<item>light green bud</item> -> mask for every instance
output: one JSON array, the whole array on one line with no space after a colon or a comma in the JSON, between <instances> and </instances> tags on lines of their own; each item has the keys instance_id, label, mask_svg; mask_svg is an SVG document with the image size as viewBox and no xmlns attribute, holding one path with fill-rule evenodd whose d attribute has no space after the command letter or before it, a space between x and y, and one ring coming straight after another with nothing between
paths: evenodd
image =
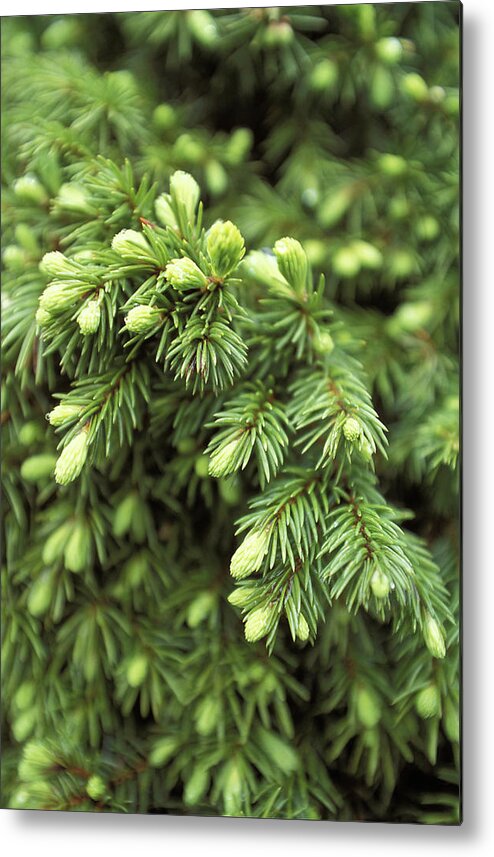
<instances>
[{"instance_id":1,"label":"light green bud","mask_svg":"<svg viewBox=\"0 0 494 857\"><path fill-rule=\"evenodd\" d=\"M64 17L53 22L42 33L41 40L43 48L50 50L59 50L80 44L81 34L81 30L78 21L73 18L68 18Z\"/></svg>"},{"instance_id":2,"label":"light green bud","mask_svg":"<svg viewBox=\"0 0 494 857\"><path fill-rule=\"evenodd\" d=\"M208 456L204 454L200 454L196 459L194 465L195 472L198 477L202 478L206 478L209 474L209 462L210 460Z\"/></svg>"},{"instance_id":3,"label":"light green bud","mask_svg":"<svg viewBox=\"0 0 494 857\"><path fill-rule=\"evenodd\" d=\"M94 334L97 330L99 326L101 317L101 309L99 300L95 299L88 302L78 315L77 320L81 333L83 336Z\"/></svg>"},{"instance_id":4,"label":"light green bud","mask_svg":"<svg viewBox=\"0 0 494 857\"><path fill-rule=\"evenodd\" d=\"M191 603L187 611L187 623L190 628L195 628L207 618L216 605L217 600L215 594L207 591L199 594Z\"/></svg>"},{"instance_id":5,"label":"light green bud","mask_svg":"<svg viewBox=\"0 0 494 857\"><path fill-rule=\"evenodd\" d=\"M446 93L444 88L436 85L437 86L432 86L429 90L429 100L435 104L439 104L444 101L445 97L446 97Z\"/></svg>"},{"instance_id":6,"label":"light green bud","mask_svg":"<svg viewBox=\"0 0 494 857\"><path fill-rule=\"evenodd\" d=\"M299 640L304 642L308 640L310 635L310 631L309 626L306 619L303 614L300 614L297 630L297 637Z\"/></svg>"},{"instance_id":7,"label":"light green bud","mask_svg":"<svg viewBox=\"0 0 494 857\"><path fill-rule=\"evenodd\" d=\"M309 83L312 89L318 92L322 92L326 90L331 90L337 82L338 78L338 67L337 63L330 59L323 59L316 63L311 72L309 78Z\"/></svg>"},{"instance_id":8,"label":"light green bud","mask_svg":"<svg viewBox=\"0 0 494 857\"><path fill-rule=\"evenodd\" d=\"M184 792L184 802L188 805L194 805L198 803L204 795L209 785L209 773L203 766L196 766L189 780L187 781Z\"/></svg>"},{"instance_id":9,"label":"light green bud","mask_svg":"<svg viewBox=\"0 0 494 857\"><path fill-rule=\"evenodd\" d=\"M179 136L175 142L174 147L174 156L181 161L185 161L191 164L200 164L203 160L206 153L203 145L189 133L184 133Z\"/></svg>"},{"instance_id":10,"label":"light green bud","mask_svg":"<svg viewBox=\"0 0 494 857\"><path fill-rule=\"evenodd\" d=\"M77 295L77 292L70 283L59 281L51 284L43 291L39 299L39 308L50 314L54 312L66 310L73 306L74 300Z\"/></svg>"},{"instance_id":11,"label":"light green bud","mask_svg":"<svg viewBox=\"0 0 494 857\"><path fill-rule=\"evenodd\" d=\"M92 775L88 780L86 786L86 791L89 797L94 801L99 801L103 799L107 793L107 786L103 779L98 775Z\"/></svg>"},{"instance_id":12,"label":"light green bud","mask_svg":"<svg viewBox=\"0 0 494 857\"><path fill-rule=\"evenodd\" d=\"M39 181L35 175L28 174L16 180L13 184L13 189L17 198L26 203L32 203L36 205L42 205L48 200L48 196L43 186Z\"/></svg>"},{"instance_id":13,"label":"light green bud","mask_svg":"<svg viewBox=\"0 0 494 857\"><path fill-rule=\"evenodd\" d=\"M313 338L313 346L316 351L321 354L327 354L331 353L334 349L335 345L332 337L330 333L326 331L318 331Z\"/></svg>"},{"instance_id":14,"label":"light green bud","mask_svg":"<svg viewBox=\"0 0 494 857\"><path fill-rule=\"evenodd\" d=\"M428 719L439 715L441 710L441 700L439 690L436 684L431 683L416 694L415 701L415 708L420 717L424 719Z\"/></svg>"},{"instance_id":15,"label":"light green bud","mask_svg":"<svg viewBox=\"0 0 494 857\"><path fill-rule=\"evenodd\" d=\"M155 212L158 220L163 226L167 226L177 231L178 227L175 214L171 205L171 197L167 194L162 194L155 200Z\"/></svg>"},{"instance_id":16,"label":"light green bud","mask_svg":"<svg viewBox=\"0 0 494 857\"><path fill-rule=\"evenodd\" d=\"M12 731L17 742L22 743L31 735L35 728L39 715L37 705L35 707L22 712L15 719L12 724Z\"/></svg>"},{"instance_id":17,"label":"light green bud","mask_svg":"<svg viewBox=\"0 0 494 857\"><path fill-rule=\"evenodd\" d=\"M415 266L415 261L413 253L405 249L397 248L390 256L389 265L392 273L399 278L405 278L413 273Z\"/></svg>"},{"instance_id":18,"label":"light green bud","mask_svg":"<svg viewBox=\"0 0 494 857\"><path fill-rule=\"evenodd\" d=\"M391 65L397 63L401 58L403 54L403 47L401 42L398 38L392 37L383 37L378 40L375 46L376 56L383 62Z\"/></svg>"},{"instance_id":19,"label":"light green bud","mask_svg":"<svg viewBox=\"0 0 494 857\"><path fill-rule=\"evenodd\" d=\"M381 110L385 110L392 102L395 90L393 74L383 65L377 65L372 74L370 92L372 102L375 107Z\"/></svg>"},{"instance_id":20,"label":"light green bud","mask_svg":"<svg viewBox=\"0 0 494 857\"><path fill-rule=\"evenodd\" d=\"M169 130L175 126L177 122L177 114L174 108L170 104L162 103L155 108L153 112L153 124L160 130L165 131Z\"/></svg>"},{"instance_id":21,"label":"light green bud","mask_svg":"<svg viewBox=\"0 0 494 857\"><path fill-rule=\"evenodd\" d=\"M70 571L74 573L82 572L87 566L90 560L91 544L91 534L87 523L79 520L73 526L64 550L64 557L65 567Z\"/></svg>"},{"instance_id":22,"label":"light green bud","mask_svg":"<svg viewBox=\"0 0 494 857\"><path fill-rule=\"evenodd\" d=\"M280 272L290 285L297 289L302 290L306 284L308 268L308 262L306 253L299 241L292 238L286 237L277 241L274 246L274 251Z\"/></svg>"},{"instance_id":23,"label":"light green bud","mask_svg":"<svg viewBox=\"0 0 494 857\"><path fill-rule=\"evenodd\" d=\"M154 261L153 252L148 242L142 233L132 229L123 229L113 237L111 245L113 250L126 261L137 262L145 262Z\"/></svg>"},{"instance_id":24,"label":"light green bud","mask_svg":"<svg viewBox=\"0 0 494 857\"><path fill-rule=\"evenodd\" d=\"M263 42L266 47L282 47L291 43L294 38L294 32L291 24L287 21L273 21L269 23L264 32L263 38Z\"/></svg>"},{"instance_id":25,"label":"light green bud","mask_svg":"<svg viewBox=\"0 0 494 857\"><path fill-rule=\"evenodd\" d=\"M132 657L128 663L126 673L126 678L129 686L136 688L143 684L147 675L149 665L147 657L144 653L137 653Z\"/></svg>"},{"instance_id":26,"label":"light green bud","mask_svg":"<svg viewBox=\"0 0 494 857\"><path fill-rule=\"evenodd\" d=\"M303 245L309 261L313 266L321 267L325 264L327 257L327 248L324 242L316 239L308 239L304 241Z\"/></svg>"},{"instance_id":27,"label":"light green bud","mask_svg":"<svg viewBox=\"0 0 494 857\"><path fill-rule=\"evenodd\" d=\"M34 682L30 681L25 681L20 685L15 694L14 699L16 705L20 710L24 710L30 707L34 700L36 689Z\"/></svg>"},{"instance_id":28,"label":"light green bud","mask_svg":"<svg viewBox=\"0 0 494 857\"><path fill-rule=\"evenodd\" d=\"M86 214L93 214L94 212L90 203L89 196L85 189L80 185L76 183L64 183L59 189L56 200L59 207L66 210Z\"/></svg>"},{"instance_id":29,"label":"light green bud","mask_svg":"<svg viewBox=\"0 0 494 857\"><path fill-rule=\"evenodd\" d=\"M389 153L385 153L380 156L378 160L378 166L382 173L392 177L398 177L403 175L407 170L407 161L401 156Z\"/></svg>"},{"instance_id":30,"label":"light green bud","mask_svg":"<svg viewBox=\"0 0 494 857\"><path fill-rule=\"evenodd\" d=\"M269 546L270 536L270 530L266 528L262 530L251 530L232 556L230 567L230 573L234 578L239 579L246 577L259 570Z\"/></svg>"},{"instance_id":31,"label":"light green bud","mask_svg":"<svg viewBox=\"0 0 494 857\"><path fill-rule=\"evenodd\" d=\"M384 599L388 596L390 589L390 582L387 575L379 569L376 569L373 574L370 583L371 589L374 595L378 599Z\"/></svg>"},{"instance_id":32,"label":"light green bud","mask_svg":"<svg viewBox=\"0 0 494 857\"><path fill-rule=\"evenodd\" d=\"M164 737L155 744L149 755L149 762L152 767L160 767L166 763L174 754L177 748L177 739L170 737Z\"/></svg>"},{"instance_id":33,"label":"light green bud","mask_svg":"<svg viewBox=\"0 0 494 857\"><path fill-rule=\"evenodd\" d=\"M273 610L269 606L257 608L249 613L246 619L244 631L247 642L255 642L267 635L270 629L273 615Z\"/></svg>"},{"instance_id":34,"label":"light green bud","mask_svg":"<svg viewBox=\"0 0 494 857\"><path fill-rule=\"evenodd\" d=\"M19 430L18 435L18 440L21 445L28 447L33 445L38 441L42 440L44 433L40 425L36 421L32 420L23 425Z\"/></svg>"},{"instance_id":35,"label":"light green bud","mask_svg":"<svg viewBox=\"0 0 494 857\"><path fill-rule=\"evenodd\" d=\"M228 601L231 605L242 608L246 606L256 592L255 587L240 586L233 590L228 597Z\"/></svg>"},{"instance_id":36,"label":"light green bud","mask_svg":"<svg viewBox=\"0 0 494 857\"><path fill-rule=\"evenodd\" d=\"M165 274L169 282L177 289L190 288L204 289L208 284L208 279L195 262L188 257L184 257L179 259L174 259L165 267Z\"/></svg>"},{"instance_id":37,"label":"light green bud","mask_svg":"<svg viewBox=\"0 0 494 857\"><path fill-rule=\"evenodd\" d=\"M432 241L438 236L440 229L440 225L436 218L430 215L425 215L418 220L416 227L416 233L419 239L426 241Z\"/></svg>"},{"instance_id":38,"label":"light green bud","mask_svg":"<svg viewBox=\"0 0 494 857\"><path fill-rule=\"evenodd\" d=\"M332 260L332 266L335 273L344 278L351 278L356 276L360 269L360 261L358 256L354 249L350 246L342 246L334 254Z\"/></svg>"},{"instance_id":39,"label":"light green bud","mask_svg":"<svg viewBox=\"0 0 494 857\"><path fill-rule=\"evenodd\" d=\"M225 476L237 470L241 463L238 459L237 452L242 442L242 436L239 436L224 446L220 446L213 452L210 458L208 470L210 475L217 478Z\"/></svg>"},{"instance_id":40,"label":"light green bud","mask_svg":"<svg viewBox=\"0 0 494 857\"><path fill-rule=\"evenodd\" d=\"M258 727L257 732L257 736L263 749L275 765L281 769L281 771L287 775L296 770L299 766L299 758L297 754L289 744L277 735L262 727Z\"/></svg>"},{"instance_id":41,"label":"light green bud","mask_svg":"<svg viewBox=\"0 0 494 857\"><path fill-rule=\"evenodd\" d=\"M205 47L211 47L216 44L218 37L218 33L216 21L210 13L206 10L201 9L197 9L186 12L188 26L191 32L197 41Z\"/></svg>"},{"instance_id":42,"label":"light green bud","mask_svg":"<svg viewBox=\"0 0 494 857\"><path fill-rule=\"evenodd\" d=\"M42 558L45 565L51 565L61 557L70 534L72 530L72 522L66 521L54 530L45 542L42 549Z\"/></svg>"},{"instance_id":43,"label":"light green bud","mask_svg":"<svg viewBox=\"0 0 494 857\"><path fill-rule=\"evenodd\" d=\"M429 301L420 301L406 302L401 304L389 321L389 325L391 332L414 332L426 326L432 319L434 312L433 304Z\"/></svg>"},{"instance_id":44,"label":"light green bud","mask_svg":"<svg viewBox=\"0 0 494 857\"><path fill-rule=\"evenodd\" d=\"M444 716L443 718L444 728L447 738L452 742L459 742L460 736L460 727L459 706L449 697L447 697L444 704Z\"/></svg>"},{"instance_id":45,"label":"light green bud","mask_svg":"<svg viewBox=\"0 0 494 857\"><path fill-rule=\"evenodd\" d=\"M352 191L349 186L345 186L334 192L329 194L323 201L319 209L318 218L321 225L325 228L329 228L337 224L342 218L347 211L352 201Z\"/></svg>"},{"instance_id":46,"label":"light green bud","mask_svg":"<svg viewBox=\"0 0 494 857\"><path fill-rule=\"evenodd\" d=\"M120 538L130 530L133 520L139 508L139 497L134 491L122 499L116 508L113 523L113 532L116 537Z\"/></svg>"},{"instance_id":47,"label":"light green bud","mask_svg":"<svg viewBox=\"0 0 494 857\"><path fill-rule=\"evenodd\" d=\"M4 248L2 256L5 268L9 270L20 270L26 266L27 258L26 253L22 248L17 245L9 245Z\"/></svg>"},{"instance_id":48,"label":"light green bud","mask_svg":"<svg viewBox=\"0 0 494 857\"><path fill-rule=\"evenodd\" d=\"M359 421L353 417L347 417L343 425L343 434L345 438L349 441L353 443L359 439L361 435L361 427Z\"/></svg>"},{"instance_id":49,"label":"light green bud","mask_svg":"<svg viewBox=\"0 0 494 857\"><path fill-rule=\"evenodd\" d=\"M54 407L52 411L47 414L47 418L50 424L55 427L62 426L65 422L72 421L78 418L82 410L80 406L65 404L61 404Z\"/></svg>"},{"instance_id":50,"label":"light green bud","mask_svg":"<svg viewBox=\"0 0 494 857\"><path fill-rule=\"evenodd\" d=\"M446 649L443 630L437 621L428 612L424 620L423 631L424 640L429 651L434 658L441 659L445 657Z\"/></svg>"},{"instance_id":51,"label":"light green bud","mask_svg":"<svg viewBox=\"0 0 494 857\"><path fill-rule=\"evenodd\" d=\"M354 247L362 267L372 269L377 269L381 267L383 260L382 252L376 247L368 242L361 240L357 240L351 244Z\"/></svg>"},{"instance_id":52,"label":"light green bud","mask_svg":"<svg viewBox=\"0 0 494 857\"><path fill-rule=\"evenodd\" d=\"M56 460L56 456L49 454L39 454L28 458L22 463L20 472L22 479L28 482L36 482L44 480L51 476L54 471Z\"/></svg>"},{"instance_id":53,"label":"light green bud","mask_svg":"<svg viewBox=\"0 0 494 857\"><path fill-rule=\"evenodd\" d=\"M248 128L237 128L231 135L227 143L226 155L229 162L236 165L242 163L247 157L252 146L253 138L252 131Z\"/></svg>"},{"instance_id":54,"label":"light green bud","mask_svg":"<svg viewBox=\"0 0 494 857\"><path fill-rule=\"evenodd\" d=\"M70 276L74 274L76 267L64 254L59 251L52 251L44 254L39 264L39 268L41 272L51 277L59 277Z\"/></svg>"},{"instance_id":55,"label":"light green bud","mask_svg":"<svg viewBox=\"0 0 494 857\"><path fill-rule=\"evenodd\" d=\"M131 309L125 318L125 324L128 331L139 334L148 332L152 328L160 321L160 313L157 308L146 305L138 305Z\"/></svg>"},{"instance_id":56,"label":"light green bud","mask_svg":"<svg viewBox=\"0 0 494 857\"><path fill-rule=\"evenodd\" d=\"M212 226L207 235L207 248L214 272L218 277L224 277L236 268L242 259L245 253L245 246L243 237L237 227L231 222L218 220Z\"/></svg>"},{"instance_id":57,"label":"light green bud","mask_svg":"<svg viewBox=\"0 0 494 857\"><path fill-rule=\"evenodd\" d=\"M207 186L211 194L214 196L220 195L225 192L228 186L228 175L221 163L215 159L210 159L206 162L205 169L205 177Z\"/></svg>"},{"instance_id":58,"label":"light green bud","mask_svg":"<svg viewBox=\"0 0 494 857\"><path fill-rule=\"evenodd\" d=\"M87 458L88 446L88 432L84 430L74 436L68 444L62 451L57 461L55 469L55 478L56 482L62 485L66 485L78 477L81 472Z\"/></svg>"},{"instance_id":59,"label":"light green bud","mask_svg":"<svg viewBox=\"0 0 494 857\"><path fill-rule=\"evenodd\" d=\"M29 253L33 255L38 255L39 251L39 243L35 232L31 227L24 223L18 223L15 229L15 239L20 246Z\"/></svg>"},{"instance_id":60,"label":"light green bud","mask_svg":"<svg viewBox=\"0 0 494 857\"><path fill-rule=\"evenodd\" d=\"M212 733L218 722L220 714L220 703L218 698L214 696L206 696L199 704L195 713L195 722L197 731L201 736L206 736Z\"/></svg>"},{"instance_id":61,"label":"light green bud","mask_svg":"<svg viewBox=\"0 0 494 857\"><path fill-rule=\"evenodd\" d=\"M35 320L37 324L40 328L47 325L48 323L52 321L52 317L49 311L39 306L35 315Z\"/></svg>"},{"instance_id":62,"label":"light green bud","mask_svg":"<svg viewBox=\"0 0 494 857\"><path fill-rule=\"evenodd\" d=\"M379 722L381 718L381 705L376 695L372 689L364 686L360 686L357 691L356 702L356 706L357 716L360 722L365 728L370 729L374 728Z\"/></svg>"},{"instance_id":63,"label":"light green bud","mask_svg":"<svg viewBox=\"0 0 494 857\"><path fill-rule=\"evenodd\" d=\"M404 76L401 82L401 88L404 94L418 102L423 102L427 100L429 95L429 89L424 79L417 72L410 72Z\"/></svg>"},{"instance_id":64,"label":"light green bud","mask_svg":"<svg viewBox=\"0 0 494 857\"><path fill-rule=\"evenodd\" d=\"M200 194L200 189L198 184L194 178L188 173L179 170L172 174L170 181L170 193L172 198L176 205L181 205L185 210L190 223L194 222L196 209L199 202Z\"/></svg>"},{"instance_id":65,"label":"light green bud","mask_svg":"<svg viewBox=\"0 0 494 857\"><path fill-rule=\"evenodd\" d=\"M53 578L50 570L45 570L35 580L30 589L27 603L27 607L30 614L35 617L41 617L46 613L50 606L53 593Z\"/></svg>"}]
</instances>

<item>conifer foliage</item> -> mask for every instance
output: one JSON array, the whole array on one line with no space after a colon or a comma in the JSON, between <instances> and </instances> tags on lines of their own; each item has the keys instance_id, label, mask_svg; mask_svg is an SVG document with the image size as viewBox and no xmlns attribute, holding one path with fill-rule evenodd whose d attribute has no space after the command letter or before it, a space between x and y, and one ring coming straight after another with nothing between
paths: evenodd
<instances>
[{"instance_id":1,"label":"conifer foliage","mask_svg":"<svg viewBox=\"0 0 494 857\"><path fill-rule=\"evenodd\" d=\"M456 824L459 819L458 346L458 4L435 2L9 18L3 24L3 368L2 395L4 530L2 585L3 760L1 805L22 808Z\"/></svg>"}]
</instances>

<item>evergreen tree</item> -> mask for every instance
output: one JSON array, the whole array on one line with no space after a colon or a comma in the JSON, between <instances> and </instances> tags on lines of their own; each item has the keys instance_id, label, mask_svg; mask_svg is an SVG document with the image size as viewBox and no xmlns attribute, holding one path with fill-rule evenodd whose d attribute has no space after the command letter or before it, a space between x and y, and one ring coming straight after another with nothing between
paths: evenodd
<instances>
[{"instance_id":1,"label":"evergreen tree","mask_svg":"<svg viewBox=\"0 0 494 857\"><path fill-rule=\"evenodd\" d=\"M458 164L459 6L455 1L15 18L3 20L3 365L2 404L5 557L2 575L3 739L2 802L9 807L453 824L459 821L458 332Z\"/></svg>"}]
</instances>

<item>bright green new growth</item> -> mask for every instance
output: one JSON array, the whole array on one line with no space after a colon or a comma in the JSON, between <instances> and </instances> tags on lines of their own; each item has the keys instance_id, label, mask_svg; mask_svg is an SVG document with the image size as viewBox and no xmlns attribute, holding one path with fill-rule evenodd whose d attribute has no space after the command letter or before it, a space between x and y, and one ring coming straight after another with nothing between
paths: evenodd
<instances>
[{"instance_id":1,"label":"bright green new growth","mask_svg":"<svg viewBox=\"0 0 494 857\"><path fill-rule=\"evenodd\" d=\"M2 800L7 806L82 811L218 814L256 817L458 823L459 718L458 453L458 33L454 3L243 9L4 19L2 382L4 561L2 573Z\"/></svg>"}]
</instances>

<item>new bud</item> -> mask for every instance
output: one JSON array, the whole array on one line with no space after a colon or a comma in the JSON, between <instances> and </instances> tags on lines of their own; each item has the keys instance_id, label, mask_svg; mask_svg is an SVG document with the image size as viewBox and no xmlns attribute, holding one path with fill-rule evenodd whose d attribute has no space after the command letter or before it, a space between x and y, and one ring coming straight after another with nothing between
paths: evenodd
<instances>
[{"instance_id":1,"label":"new bud","mask_svg":"<svg viewBox=\"0 0 494 857\"><path fill-rule=\"evenodd\" d=\"M376 569L373 574L370 583L371 589L375 597L380 600L384 599L388 596L390 589L390 582L387 575L379 569Z\"/></svg>"},{"instance_id":2,"label":"new bud","mask_svg":"<svg viewBox=\"0 0 494 857\"><path fill-rule=\"evenodd\" d=\"M75 420L81 412L81 408L82 407L68 404L59 404L52 411L47 414L47 418L50 424L55 427L61 426L66 422Z\"/></svg>"},{"instance_id":3,"label":"new bud","mask_svg":"<svg viewBox=\"0 0 494 857\"><path fill-rule=\"evenodd\" d=\"M84 336L94 334L97 330L99 326L101 317L101 308L98 299L89 301L85 307L80 312L77 319L81 334Z\"/></svg>"},{"instance_id":4,"label":"new bud","mask_svg":"<svg viewBox=\"0 0 494 857\"><path fill-rule=\"evenodd\" d=\"M438 622L428 613L424 621L423 632L424 640L429 651L434 658L440 659L445 658L446 650L444 634Z\"/></svg>"},{"instance_id":5,"label":"new bud","mask_svg":"<svg viewBox=\"0 0 494 857\"><path fill-rule=\"evenodd\" d=\"M270 537L270 530L266 528L262 530L252 530L237 549L232 557L230 567L230 573L234 578L239 579L246 577L258 570L261 566L264 557L268 549Z\"/></svg>"},{"instance_id":6,"label":"new bud","mask_svg":"<svg viewBox=\"0 0 494 857\"><path fill-rule=\"evenodd\" d=\"M300 242L292 238L286 237L277 241L274 246L274 251L278 264L279 271L289 284L295 288L301 290L305 287L308 268L307 256Z\"/></svg>"},{"instance_id":7,"label":"new bud","mask_svg":"<svg viewBox=\"0 0 494 857\"><path fill-rule=\"evenodd\" d=\"M148 331L160 320L160 313L156 308L146 305L138 305L130 310L125 319L126 328L131 332L140 334Z\"/></svg>"},{"instance_id":8,"label":"new bud","mask_svg":"<svg viewBox=\"0 0 494 857\"><path fill-rule=\"evenodd\" d=\"M254 610L249 614L245 623L245 637L248 642L255 642L267 635L270 629L273 613L272 609L268 607L262 607Z\"/></svg>"},{"instance_id":9,"label":"new bud","mask_svg":"<svg viewBox=\"0 0 494 857\"><path fill-rule=\"evenodd\" d=\"M143 234L133 229L124 229L115 235L112 241L112 249L120 256L127 261L135 262L144 261L148 262L154 258L152 250L148 242Z\"/></svg>"},{"instance_id":10,"label":"new bud","mask_svg":"<svg viewBox=\"0 0 494 857\"><path fill-rule=\"evenodd\" d=\"M231 605L242 608L246 606L257 590L253 587L241 586L234 589L227 599Z\"/></svg>"},{"instance_id":11,"label":"new bud","mask_svg":"<svg viewBox=\"0 0 494 857\"><path fill-rule=\"evenodd\" d=\"M37 482L48 478L53 474L56 461L56 457L51 454L39 454L28 458L22 463L20 472L22 479L28 482Z\"/></svg>"},{"instance_id":12,"label":"new bud","mask_svg":"<svg viewBox=\"0 0 494 857\"><path fill-rule=\"evenodd\" d=\"M14 192L17 198L24 202L39 205L43 205L48 200L48 196L44 188L37 178L33 175L28 174L16 180L13 185Z\"/></svg>"},{"instance_id":13,"label":"new bud","mask_svg":"<svg viewBox=\"0 0 494 857\"><path fill-rule=\"evenodd\" d=\"M332 337L330 333L326 331L320 332L318 331L313 338L313 346L316 352L320 354L327 354L331 353L334 349L334 342Z\"/></svg>"},{"instance_id":14,"label":"new bud","mask_svg":"<svg viewBox=\"0 0 494 857\"><path fill-rule=\"evenodd\" d=\"M429 91L428 87L424 79L417 73L412 72L404 76L401 82L402 91L412 99L418 102L423 102L428 99Z\"/></svg>"},{"instance_id":15,"label":"new bud","mask_svg":"<svg viewBox=\"0 0 494 857\"><path fill-rule=\"evenodd\" d=\"M370 729L374 728L380 720L381 716L381 706L379 700L372 689L362 686L357 690L356 705L357 716L360 722L365 728Z\"/></svg>"},{"instance_id":16,"label":"new bud","mask_svg":"<svg viewBox=\"0 0 494 857\"><path fill-rule=\"evenodd\" d=\"M77 294L69 283L59 281L50 284L42 293L39 299L39 308L49 314L59 311L65 310L73 306L74 300Z\"/></svg>"},{"instance_id":17,"label":"new bud","mask_svg":"<svg viewBox=\"0 0 494 857\"><path fill-rule=\"evenodd\" d=\"M84 430L73 437L66 447L63 450L57 461L55 468L55 479L58 484L65 485L71 482L79 476L86 461L88 449L88 432Z\"/></svg>"},{"instance_id":18,"label":"new bud","mask_svg":"<svg viewBox=\"0 0 494 857\"><path fill-rule=\"evenodd\" d=\"M171 285L178 289L191 288L204 289L208 283L208 279L195 262L187 257L184 257L179 259L175 259L168 263L165 269L165 274Z\"/></svg>"},{"instance_id":19,"label":"new bud","mask_svg":"<svg viewBox=\"0 0 494 857\"><path fill-rule=\"evenodd\" d=\"M308 623L303 614L300 614L298 626L297 631L297 638L301 641L305 642L309 639L310 631Z\"/></svg>"},{"instance_id":20,"label":"new bud","mask_svg":"<svg viewBox=\"0 0 494 857\"><path fill-rule=\"evenodd\" d=\"M38 265L41 272L51 277L62 277L67 275L69 276L74 274L75 266L64 254L58 251L53 251L45 254Z\"/></svg>"},{"instance_id":21,"label":"new bud","mask_svg":"<svg viewBox=\"0 0 494 857\"><path fill-rule=\"evenodd\" d=\"M176 221L176 217L171 206L171 197L167 194L162 194L155 200L155 211L157 218L162 225L166 227L167 226L175 230L179 229Z\"/></svg>"},{"instance_id":22,"label":"new bud","mask_svg":"<svg viewBox=\"0 0 494 857\"><path fill-rule=\"evenodd\" d=\"M126 678L129 685L130 686L135 688L141 686L145 679L148 671L148 659L144 653L138 653L132 657L128 664L126 674Z\"/></svg>"},{"instance_id":23,"label":"new bud","mask_svg":"<svg viewBox=\"0 0 494 857\"><path fill-rule=\"evenodd\" d=\"M103 779L98 775L92 775L88 780L86 786L86 791L89 797L94 801L99 801L103 799L107 793L107 786Z\"/></svg>"},{"instance_id":24,"label":"new bud","mask_svg":"<svg viewBox=\"0 0 494 857\"><path fill-rule=\"evenodd\" d=\"M218 220L213 224L208 233L207 240L207 248L214 272L218 277L224 277L236 268L245 254L245 246L243 237L237 227L230 221L224 221Z\"/></svg>"},{"instance_id":25,"label":"new bud","mask_svg":"<svg viewBox=\"0 0 494 857\"><path fill-rule=\"evenodd\" d=\"M200 197L200 190L199 186L193 177L188 173L178 170L170 177L170 193L172 198L175 203L184 207L188 217L189 222L192 224L195 218L195 213Z\"/></svg>"},{"instance_id":26,"label":"new bud","mask_svg":"<svg viewBox=\"0 0 494 857\"><path fill-rule=\"evenodd\" d=\"M242 440L241 435L227 444L216 449L210 457L208 470L210 475L217 478L222 477L234 472L238 467L240 463L237 456L237 452Z\"/></svg>"},{"instance_id":27,"label":"new bud","mask_svg":"<svg viewBox=\"0 0 494 857\"><path fill-rule=\"evenodd\" d=\"M359 422L353 417L347 417L343 425L343 433L345 438L352 443L356 442L359 438L361 434L361 427Z\"/></svg>"},{"instance_id":28,"label":"new bud","mask_svg":"<svg viewBox=\"0 0 494 857\"><path fill-rule=\"evenodd\" d=\"M428 719L439 715L441 710L441 700L439 691L435 683L431 683L416 694L415 701L415 708L420 717L424 719Z\"/></svg>"}]
</instances>

